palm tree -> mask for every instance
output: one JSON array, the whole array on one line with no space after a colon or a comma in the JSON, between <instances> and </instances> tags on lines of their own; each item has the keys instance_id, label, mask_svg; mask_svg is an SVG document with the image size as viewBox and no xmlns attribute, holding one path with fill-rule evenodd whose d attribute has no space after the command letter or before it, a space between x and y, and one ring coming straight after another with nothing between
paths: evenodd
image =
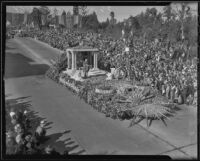
<instances>
[{"instance_id":1,"label":"palm tree","mask_svg":"<svg viewBox=\"0 0 200 161\"><path fill-rule=\"evenodd\" d=\"M188 4L184 3L181 3L181 10L178 9L176 5L177 11L177 16L179 17L181 24L181 35L182 41L185 37L184 32L184 23L185 19L189 14L190 16L190 6L189 8Z\"/></svg>"}]
</instances>

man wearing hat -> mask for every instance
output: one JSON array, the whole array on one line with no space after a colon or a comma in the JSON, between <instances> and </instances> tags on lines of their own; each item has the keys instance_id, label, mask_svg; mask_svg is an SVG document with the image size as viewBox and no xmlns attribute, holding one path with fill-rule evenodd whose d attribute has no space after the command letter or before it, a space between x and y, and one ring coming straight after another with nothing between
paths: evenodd
<instances>
[{"instance_id":1,"label":"man wearing hat","mask_svg":"<svg viewBox=\"0 0 200 161\"><path fill-rule=\"evenodd\" d=\"M166 86L166 96L169 100L170 96L171 86L170 87L170 82L169 80Z\"/></svg>"},{"instance_id":2,"label":"man wearing hat","mask_svg":"<svg viewBox=\"0 0 200 161\"><path fill-rule=\"evenodd\" d=\"M46 134L46 129L44 128L45 124L43 120L40 122L40 124L37 128L35 132L36 143L39 144L43 141L44 141Z\"/></svg>"},{"instance_id":3,"label":"man wearing hat","mask_svg":"<svg viewBox=\"0 0 200 161\"><path fill-rule=\"evenodd\" d=\"M83 61L83 66L84 78L87 78L88 73L89 69L88 60L86 58L84 62Z\"/></svg>"},{"instance_id":4,"label":"man wearing hat","mask_svg":"<svg viewBox=\"0 0 200 161\"><path fill-rule=\"evenodd\" d=\"M45 148L44 152L45 150L45 154L53 156L60 156L60 153L56 152L56 150L52 147L49 145Z\"/></svg>"},{"instance_id":5,"label":"man wearing hat","mask_svg":"<svg viewBox=\"0 0 200 161\"><path fill-rule=\"evenodd\" d=\"M17 124L17 118L16 114L12 109L11 112L9 114L11 118L11 122L13 125Z\"/></svg>"},{"instance_id":6,"label":"man wearing hat","mask_svg":"<svg viewBox=\"0 0 200 161\"><path fill-rule=\"evenodd\" d=\"M183 100L183 104L187 103L186 102L187 97L188 89L187 81L184 79L182 86L182 91L181 92Z\"/></svg>"}]
</instances>

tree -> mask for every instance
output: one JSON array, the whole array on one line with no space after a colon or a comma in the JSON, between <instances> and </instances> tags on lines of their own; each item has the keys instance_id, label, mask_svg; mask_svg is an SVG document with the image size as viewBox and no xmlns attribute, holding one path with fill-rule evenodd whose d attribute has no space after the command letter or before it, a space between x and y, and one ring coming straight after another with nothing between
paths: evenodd
<instances>
[{"instance_id":1,"label":"tree","mask_svg":"<svg viewBox=\"0 0 200 161\"><path fill-rule=\"evenodd\" d=\"M185 25L184 23L185 29L184 31L186 39L188 39L190 44L194 46L197 45L198 33L198 20L197 16L190 16L192 17L188 17L186 20Z\"/></svg>"},{"instance_id":2,"label":"tree","mask_svg":"<svg viewBox=\"0 0 200 161\"><path fill-rule=\"evenodd\" d=\"M160 29L162 22L161 14L159 13L158 12L156 8L147 8L145 12L143 14L143 12L137 16L136 17L140 25L141 36L143 35L144 38L144 34L147 39L152 40L156 38L159 34L161 32Z\"/></svg>"},{"instance_id":3,"label":"tree","mask_svg":"<svg viewBox=\"0 0 200 161\"><path fill-rule=\"evenodd\" d=\"M52 16L50 22L53 24L58 25L57 18L57 16L58 12L56 8L54 8Z\"/></svg>"},{"instance_id":4,"label":"tree","mask_svg":"<svg viewBox=\"0 0 200 161\"><path fill-rule=\"evenodd\" d=\"M108 27L109 23L109 20L107 19L108 20L100 23L100 27L103 31L104 30Z\"/></svg>"},{"instance_id":5,"label":"tree","mask_svg":"<svg viewBox=\"0 0 200 161\"><path fill-rule=\"evenodd\" d=\"M129 25L126 26L130 29L128 29L130 37L131 36L139 36L141 28L141 27L137 18L132 16L131 15L128 19Z\"/></svg>"},{"instance_id":6,"label":"tree","mask_svg":"<svg viewBox=\"0 0 200 161\"><path fill-rule=\"evenodd\" d=\"M77 6L73 6L73 13L74 15L78 15L79 13L79 7Z\"/></svg>"},{"instance_id":7,"label":"tree","mask_svg":"<svg viewBox=\"0 0 200 161\"><path fill-rule=\"evenodd\" d=\"M83 26L85 22L85 18L87 15L89 11L87 8L87 6L79 6L81 16L80 19L80 28L82 28L82 26Z\"/></svg>"},{"instance_id":8,"label":"tree","mask_svg":"<svg viewBox=\"0 0 200 161\"><path fill-rule=\"evenodd\" d=\"M66 12L63 10L61 17L61 23L63 26L64 29L66 26Z\"/></svg>"},{"instance_id":9,"label":"tree","mask_svg":"<svg viewBox=\"0 0 200 161\"><path fill-rule=\"evenodd\" d=\"M186 17L191 16L190 8L187 3L181 3L181 9L177 9L179 8L176 6L177 11L176 9L176 14L179 18L181 25L181 39L184 39L185 38L184 31L184 21Z\"/></svg>"},{"instance_id":10,"label":"tree","mask_svg":"<svg viewBox=\"0 0 200 161\"><path fill-rule=\"evenodd\" d=\"M39 10L41 13L41 14L45 15L49 15L50 13L50 9L46 6L41 6L40 5Z\"/></svg>"},{"instance_id":11,"label":"tree","mask_svg":"<svg viewBox=\"0 0 200 161\"><path fill-rule=\"evenodd\" d=\"M88 10L87 6L79 6L80 12L80 14L84 17L88 14L89 10Z\"/></svg>"},{"instance_id":12,"label":"tree","mask_svg":"<svg viewBox=\"0 0 200 161\"><path fill-rule=\"evenodd\" d=\"M155 24L156 19L157 17L157 13L158 13L156 8L151 8L149 9L148 7L145 13L145 17L148 18L148 23L151 24Z\"/></svg>"},{"instance_id":13,"label":"tree","mask_svg":"<svg viewBox=\"0 0 200 161\"><path fill-rule=\"evenodd\" d=\"M44 28L48 27L48 26L50 22L50 20L48 18L48 17L50 13L50 9L46 6L40 6L39 9L39 11L41 15L42 26L46 27Z\"/></svg>"},{"instance_id":14,"label":"tree","mask_svg":"<svg viewBox=\"0 0 200 161\"><path fill-rule=\"evenodd\" d=\"M113 11L111 11L110 14L111 17L110 22L110 26L113 27L116 23L115 15Z\"/></svg>"},{"instance_id":15,"label":"tree","mask_svg":"<svg viewBox=\"0 0 200 161\"><path fill-rule=\"evenodd\" d=\"M99 27L99 21L98 21L96 12L92 12L94 13L88 15L84 18L86 18L85 26L87 29L91 29L97 31Z\"/></svg>"},{"instance_id":16,"label":"tree","mask_svg":"<svg viewBox=\"0 0 200 161\"><path fill-rule=\"evenodd\" d=\"M165 6L163 9L164 13L163 11L163 17L166 18L167 23L171 21L169 20L175 20L176 15L174 11L174 9L173 11L171 5L167 5L169 6Z\"/></svg>"},{"instance_id":17,"label":"tree","mask_svg":"<svg viewBox=\"0 0 200 161\"><path fill-rule=\"evenodd\" d=\"M109 19L107 17L106 22L108 25L109 23Z\"/></svg>"},{"instance_id":18,"label":"tree","mask_svg":"<svg viewBox=\"0 0 200 161\"><path fill-rule=\"evenodd\" d=\"M34 7L32 12L31 15L32 19L34 23L34 26L38 26L40 30L42 25L41 22L41 13L38 8Z\"/></svg>"},{"instance_id":19,"label":"tree","mask_svg":"<svg viewBox=\"0 0 200 161\"><path fill-rule=\"evenodd\" d=\"M110 13L111 19L114 19L114 12L112 10Z\"/></svg>"},{"instance_id":20,"label":"tree","mask_svg":"<svg viewBox=\"0 0 200 161\"><path fill-rule=\"evenodd\" d=\"M57 9L55 8L54 7L53 17L56 17L58 13Z\"/></svg>"}]
</instances>

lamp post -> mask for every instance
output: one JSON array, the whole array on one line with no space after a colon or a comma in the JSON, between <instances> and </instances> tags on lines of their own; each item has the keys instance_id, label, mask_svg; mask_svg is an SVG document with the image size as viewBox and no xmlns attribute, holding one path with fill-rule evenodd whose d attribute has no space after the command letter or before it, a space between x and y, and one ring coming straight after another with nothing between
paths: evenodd
<instances>
[{"instance_id":1,"label":"lamp post","mask_svg":"<svg viewBox=\"0 0 200 161\"><path fill-rule=\"evenodd\" d=\"M127 75L129 82L131 79L131 73L132 75L130 60L131 56L130 55L130 49L132 45L133 41L133 30L131 30L129 36L127 37L124 36L125 34L125 30L124 28L122 31L123 38L124 37L125 48L126 58L126 65ZM125 28L125 26L123 27Z\"/></svg>"}]
</instances>

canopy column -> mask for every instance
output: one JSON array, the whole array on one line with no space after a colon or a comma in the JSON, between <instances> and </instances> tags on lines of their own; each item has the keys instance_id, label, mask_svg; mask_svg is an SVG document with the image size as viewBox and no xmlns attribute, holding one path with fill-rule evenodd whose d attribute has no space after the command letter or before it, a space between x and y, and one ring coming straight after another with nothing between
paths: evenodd
<instances>
[{"instance_id":1,"label":"canopy column","mask_svg":"<svg viewBox=\"0 0 200 161\"><path fill-rule=\"evenodd\" d=\"M73 52L74 56L74 68L76 71L77 67L77 52Z\"/></svg>"},{"instance_id":2,"label":"canopy column","mask_svg":"<svg viewBox=\"0 0 200 161\"><path fill-rule=\"evenodd\" d=\"M97 52L94 52L94 69L98 69L97 60Z\"/></svg>"},{"instance_id":3,"label":"canopy column","mask_svg":"<svg viewBox=\"0 0 200 161\"><path fill-rule=\"evenodd\" d=\"M73 51L71 51L72 55L72 70L75 70L75 55Z\"/></svg>"},{"instance_id":4,"label":"canopy column","mask_svg":"<svg viewBox=\"0 0 200 161\"><path fill-rule=\"evenodd\" d=\"M70 69L70 53L67 51L66 50L67 54L67 61L68 61L67 65L67 69Z\"/></svg>"}]
</instances>

